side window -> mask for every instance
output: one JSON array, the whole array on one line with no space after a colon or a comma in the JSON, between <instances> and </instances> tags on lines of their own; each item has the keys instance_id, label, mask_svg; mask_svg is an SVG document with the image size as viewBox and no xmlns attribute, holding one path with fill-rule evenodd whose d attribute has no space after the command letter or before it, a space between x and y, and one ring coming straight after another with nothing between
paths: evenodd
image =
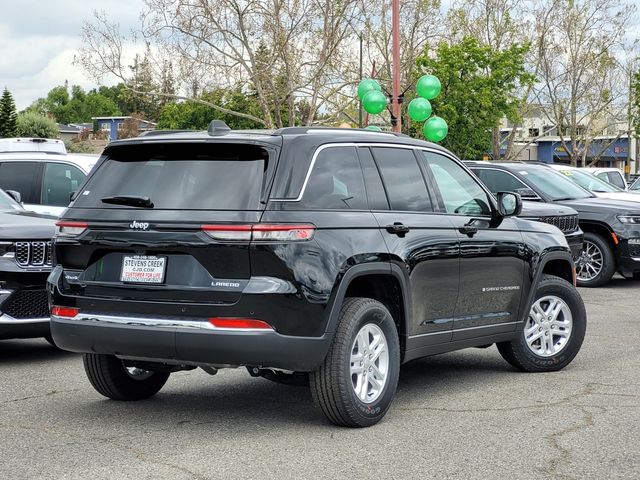
<instances>
[{"instance_id":1,"label":"side window","mask_svg":"<svg viewBox=\"0 0 640 480\"><path fill-rule=\"evenodd\" d=\"M310 209L366 209L367 207L364 183L361 167L354 147L332 147L322 150L318 155L299 206Z\"/></svg>"},{"instance_id":2,"label":"side window","mask_svg":"<svg viewBox=\"0 0 640 480\"><path fill-rule=\"evenodd\" d=\"M625 186L625 185L622 177L620 173L614 172L608 172L608 182L624 190Z\"/></svg>"},{"instance_id":3,"label":"side window","mask_svg":"<svg viewBox=\"0 0 640 480\"><path fill-rule=\"evenodd\" d=\"M479 178L491 192L495 194L500 191L509 192L515 192L519 189L528 188L525 184L515 177L507 172L494 169L472 169L473 173L477 175Z\"/></svg>"},{"instance_id":4,"label":"side window","mask_svg":"<svg viewBox=\"0 0 640 480\"><path fill-rule=\"evenodd\" d=\"M60 163L46 163L43 180L42 199L42 205L59 206L67 206L70 202L70 193L78 189L84 180L85 174L77 168L73 166Z\"/></svg>"},{"instance_id":5,"label":"side window","mask_svg":"<svg viewBox=\"0 0 640 480\"><path fill-rule=\"evenodd\" d=\"M424 160L431 171L441 195L447 213L465 215L490 215L491 211L487 194L479 185L470 174L454 161L444 156L430 152L423 151Z\"/></svg>"},{"instance_id":6,"label":"side window","mask_svg":"<svg viewBox=\"0 0 640 480\"><path fill-rule=\"evenodd\" d=\"M410 149L380 147L372 149L373 155L380 171L391 209L398 211L432 212L432 208L430 199L425 182L416 159L414 152Z\"/></svg>"},{"instance_id":7,"label":"side window","mask_svg":"<svg viewBox=\"0 0 640 480\"><path fill-rule=\"evenodd\" d=\"M373 210L388 210L389 206L382 181L378 170L374 162L372 154L368 147L360 147L358 152L364 176L367 197L369 208Z\"/></svg>"},{"instance_id":8,"label":"side window","mask_svg":"<svg viewBox=\"0 0 640 480\"><path fill-rule=\"evenodd\" d=\"M37 188L36 179L39 164L36 162L5 162L0 165L0 188L7 190L13 190L18 191L21 195L23 202L32 204L39 203L40 197L40 193Z\"/></svg>"}]
</instances>

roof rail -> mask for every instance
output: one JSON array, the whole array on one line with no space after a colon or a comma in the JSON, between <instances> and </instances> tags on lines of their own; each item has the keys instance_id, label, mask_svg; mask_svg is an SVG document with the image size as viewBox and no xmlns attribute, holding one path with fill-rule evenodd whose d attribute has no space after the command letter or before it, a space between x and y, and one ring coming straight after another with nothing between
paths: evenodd
<instances>
[{"instance_id":1,"label":"roof rail","mask_svg":"<svg viewBox=\"0 0 640 480\"><path fill-rule=\"evenodd\" d=\"M406 135L397 133L392 131L380 131L370 130L363 128L351 128L329 127L317 127L285 127L274 131L272 135L290 135L314 133L333 132L338 132L348 134L378 134L398 136L406 136Z\"/></svg>"},{"instance_id":2,"label":"roof rail","mask_svg":"<svg viewBox=\"0 0 640 480\"><path fill-rule=\"evenodd\" d=\"M151 130L145 131L139 134L138 137L146 137L163 135L177 133L194 132L198 130L184 129L167 129L165 130Z\"/></svg>"}]
</instances>

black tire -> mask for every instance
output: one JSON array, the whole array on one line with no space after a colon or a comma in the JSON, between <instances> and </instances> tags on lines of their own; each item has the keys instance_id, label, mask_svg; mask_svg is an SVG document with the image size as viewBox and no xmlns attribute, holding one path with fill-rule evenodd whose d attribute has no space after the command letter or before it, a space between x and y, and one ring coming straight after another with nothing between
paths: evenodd
<instances>
[{"instance_id":1,"label":"black tire","mask_svg":"<svg viewBox=\"0 0 640 480\"><path fill-rule=\"evenodd\" d=\"M602 256L602 267L599 273L591 279L587 280L577 278L577 285L581 287L599 287L609 283L616 270L616 265L614 253L612 248L605 238L596 233L588 232L584 232L585 250L588 243L589 243L599 250ZM579 272L580 267L580 257L575 264Z\"/></svg>"},{"instance_id":2,"label":"black tire","mask_svg":"<svg viewBox=\"0 0 640 480\"><path fill-rule=\"evenodd\" d=\"M562 349L552 356L539 356L529 348L525 339L524 329L520 329L517 336L514 340L497 344L498 349L503 358L514 367L527 372L547 372L560 370L569 364L575 357L579 351L583 342L586 329L586 311L581 296L573 285L561 278L544 274L535 293L533 303L542 298L551 295L559 298L567 305L571 313L572 321L571 332L568 340Z\"/></svg>"},{"instance_id":3,"label":"black tire","mask_svg":"<svg viewBox=\"0 0 640 480\"><path fill-rule=\"evenodd\" d=\"M332 423L340 426L355 427L367 427L375 424L383 418L391 404L396 391L400 365L400 352L398 332L392 316L384 305L375 300L367 298L347 298L342 305L339 317L339 321L333 342L323 363L315 372L310 373L309 380L312 396L315 403ZM369 403L362 402L354 390L350 369L352 348L357 335L364 326L374 324L384 335L389 356L386 381L377 398Z\"/></svg>"},{"instance_id":4,"label":"black tire","mask_svg":"<svg viewBox=\"0 0 640 480\"><path fill-rule=\"evenodd\" d=\"M137 379L126 371L123 361L112 355L92 354L83 354L83 361L86 373L90 382L96 391L107 398L120 401L132 401L146 399L156 394L165 384L169 376L168 372L150 372L141 379Z\"/></svg>"}]
</instances>

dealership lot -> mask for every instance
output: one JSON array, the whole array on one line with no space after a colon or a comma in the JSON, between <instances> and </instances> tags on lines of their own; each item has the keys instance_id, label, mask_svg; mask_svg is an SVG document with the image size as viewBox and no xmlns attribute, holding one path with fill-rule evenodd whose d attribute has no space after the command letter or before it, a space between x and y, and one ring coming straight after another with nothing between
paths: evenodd
<instances>
[{"instance_id":1,"label":"dealership lot","mask_svg":"<svg viewBox=\"0 0 640 480\"><path fill-rule=\"evenodd\" d=\"M213 378L201 370L173 374L165 388L153 399L135 403L119 403L102 399L87 382L79 356L52 349L44 340L0 341L0 433L3 443L0 453L0 478L162 478L181 479L236 478L552 478L638 478L640 472L640 314L639 302L640 282L616 278L608 287L581 291L588 310L589 324L584 345L576 360L563 371L547 374L516 373L499 355L495 348L466 350L420 360L402 367L398 394L386 418L373 428L356 430L333 427L313 406L308 389L277 385L263 379L252 379L244 369L224 370Z\"/></svg>"}]
</instances>

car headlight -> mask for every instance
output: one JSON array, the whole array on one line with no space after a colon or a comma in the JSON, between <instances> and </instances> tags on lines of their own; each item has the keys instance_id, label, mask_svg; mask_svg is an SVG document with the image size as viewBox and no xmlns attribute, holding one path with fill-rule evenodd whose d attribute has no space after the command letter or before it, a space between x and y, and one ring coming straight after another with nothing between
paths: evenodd
<instances>
[{"instance_id":1,"label":"car headlight","mask_svg":"<svg viewBox=\"0 0 640 480\"><path fill-rule=\"evenodd\" d=\"M627 224L640 224L640 216L634 215L619 215L621 216L617 216L618 220L622 223Z\"/></svg>"}]
</instances>

